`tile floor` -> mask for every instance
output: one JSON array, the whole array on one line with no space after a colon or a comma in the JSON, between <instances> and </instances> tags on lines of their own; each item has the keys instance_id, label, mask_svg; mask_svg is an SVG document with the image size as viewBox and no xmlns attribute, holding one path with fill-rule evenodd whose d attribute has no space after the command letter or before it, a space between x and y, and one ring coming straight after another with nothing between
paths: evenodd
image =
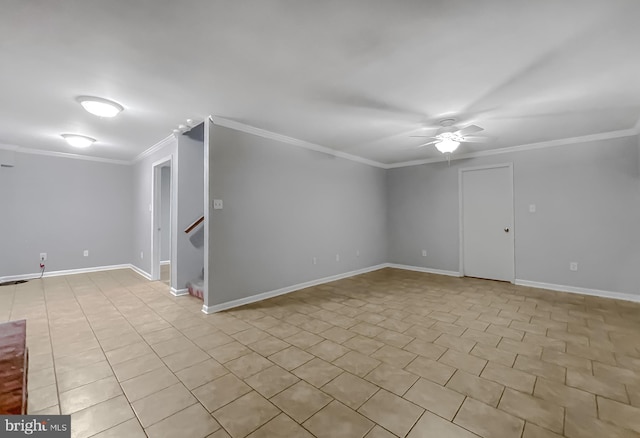
<instances>
[{"instance_id":1,"label":"tile floor","mask_svg":"<svg viewBox=\"0 0 640 438\"><path fill-rule=\"evenodd\" d=\"M384 438L391 437L640 437L640 304L516 287L509 284L387 269L304 290L220 314L205 315L200 312L202 302L191 297L172 298L163 282L148 282L128 270L49 278L0 289L0 321L27 318L29 353L29 413L71 413L74 437L252 437Z\"/></svg>"}]
</instances>

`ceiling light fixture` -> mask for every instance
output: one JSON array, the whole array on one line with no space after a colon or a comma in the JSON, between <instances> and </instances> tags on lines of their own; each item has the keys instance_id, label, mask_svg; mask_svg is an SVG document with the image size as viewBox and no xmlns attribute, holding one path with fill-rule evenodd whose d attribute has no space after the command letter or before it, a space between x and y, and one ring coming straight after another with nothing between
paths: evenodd
<instances>
[{"instance_id":1,"label":"ceiling light fixture","mask_svg":"<svg viewBox=\"0 0 640 438\"><path fill-rule=\"evenodd\" d=\"M111 118L116 116L124 109L123 106L117 103L103 98L88 96L81 96L76 99L83 107L88 112L100 117Z\"/></svg>"},{"instance_id":2,"label":"ceiling light fixture","mask_svg":"<svg viewBox=\"0 0 640 438\"><path fill-rule=\"evenodd\" d=\"M460 144L460 142L453 140L449 138L446 138L441 141L435 143L435 147L442 153L451 153L457 149Z\"/></svg>"},{"instance_id":3,"label":"ceiling light fixture","mask_svg":"<svg viewBox=\"0 0 640 438\"><path fill-rule=\"evenodd\" d=\"M85 148L90 146L97 140L87 136L75 134L61 134L61 137L63 137L69 145L78 148Z\"/></svg>"}]
</instances>

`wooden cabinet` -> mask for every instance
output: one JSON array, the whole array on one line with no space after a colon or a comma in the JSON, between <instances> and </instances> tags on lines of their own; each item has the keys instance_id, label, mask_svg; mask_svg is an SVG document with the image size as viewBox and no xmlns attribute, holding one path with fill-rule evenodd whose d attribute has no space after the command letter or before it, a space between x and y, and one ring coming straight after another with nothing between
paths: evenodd
<instances>
[{"instance_id":1,"label":"wooden cabinet","mask_svg":"<svg viewBox=\"0 0 640 438\"><path fill-rule=\"evenodd\" d=\"M26 320L21 320L0 324L0 415L23 415L27 413L27 382L28 360L28 351L26 345Z\"/></svg>"}]
</instances>

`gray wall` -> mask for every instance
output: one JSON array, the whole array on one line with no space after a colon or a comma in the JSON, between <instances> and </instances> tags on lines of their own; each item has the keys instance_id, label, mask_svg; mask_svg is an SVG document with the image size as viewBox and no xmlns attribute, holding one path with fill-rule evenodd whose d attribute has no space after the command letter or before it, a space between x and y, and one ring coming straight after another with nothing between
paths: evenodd
<instances>
[{"instance_id":1,"label":"gray wall","mask_svg":"<svg viewBox=\"0 0 640 438\"><path fill-rule=\"evenodd\" d=\"M48 252L47 271L54 271L130 263L132 232L130 225L132 202L131 188L132 182L130 166L48 156L15 153L16 164L14 168L0 168L0 277L27 274L39 272L39 253ZM89 250L89 257L82 256L85 249Z\"/></svg>"},{"instance_id":2,"label":"gray wall","mask_svg":"<svg viewBox=\"0 0 640 438\"><path fill-rule=\"evenodd\" d=\"M177 228L176 245L177 257L174 270L172 266L172 282L175 275L175 289L182 289L186 287L188 281L198 278L201 274L204 264L204 247L196 248L189 240L189 236L183 232L192 223L203 215L204 209L204 147L203 126L198 126L188 133L178 137L177 160L177 201L176 212Z\"/></svg>"},{"instance_id":3,"label":"gray wall","mask_svg":"<svg viewBox=\"0 0 640 438\"><path fill-rule=\"evenodd\" d=\"M210 210L209 295L206 304L210 306L289 286L386 262L386 218L385 171L380 169L222 127L213 124L211 131L210 160L210 199L223 199L224 210ZM317 257L317 265L312 264L312 257ZM340 261L336 263L336 254L340 254Z\"/></svg>"},{"instance_id":4,"label":"gray wall","mask_svg":"<svg viewBox=\"0 0 640 438\"><path fill-rule=\"evenodd\" d=\"M171 234L170 219L171 205L170 207L171 196L171 168L168 166L161 168L161 261L170 261L170 238Z\"/></svg>"},{"instance_id":5,"label":"gray wall","mask_svg":"<svg viewBox=\"0 0 640 438\"><path fill-rule=\"evenodd\" d=\"M454 271L458 271L458 169L494 163L514 162L516 269L516 279L634 294L640 294L640 231L640 203L638 151L638 137L615 139L471 159L453 160L450 168L445 162L389 170L387 177L389 253L389 262ZM579 263L579 272L568 271L571 260ZM529 213L529 204L537 204L537 213ZM421 249L428 250L428 258L421 257Z\"/></svg>"},{"instance_id":6,"label":"gray wall","mask_svg":"<svg viewBox=\"0 0 640 438\"><path fill-rule=\"evenodd\" d=\"M131 228L133 232L132 239L132 250L130 253L130 262L143 271L147 273L151 273L151 212L148 210L152 202L152 167L153 163L172 155L174 156L174 165L172 169L172 181L175 181L175 165L176 143L175 141L168 144L160 149L138 161L132 167L132 177L133 181L130 188L133 195L132 218ZM171 280L173 286L174 277L172 272ZM171 209L173 214L175 209ZM172 227L175 227L172 222Z\"/></svg>"}]
</instances>

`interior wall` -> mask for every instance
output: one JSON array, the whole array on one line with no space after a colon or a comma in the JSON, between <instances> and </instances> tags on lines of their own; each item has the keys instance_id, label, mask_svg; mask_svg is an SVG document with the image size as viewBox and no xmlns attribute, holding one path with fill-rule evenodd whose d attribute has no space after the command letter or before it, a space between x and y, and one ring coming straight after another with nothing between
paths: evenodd
<instances>
[{"instance_id":1,"label":"interior wall","mask_svg":"<svg viewBox=\"0 0 640 438\"><path fill-rule=\"evenodd\" d=\"M16 153L14 168L0 168L0 277L39 273L40 253L47 252L46 271L54 271L125 264L130 262L132 234L131 225L132 197L131 193L132 175L130 166L83 160L21 153ZM88 258L83 255L84 249L89 251Z\"/></svg>"},{"instance_id":2,"label":"interior wall","mask_svg":"<svg viewBox=\"0 0 640 438\"><path fill-rule=\"evenodd\" d=\"M212 124L209 145L210 198L223 200L223 210L209 210L209 285L207 305L212 306L309 281L373 266L386 262L387 255L386 220L385 170L219 126Z\"/></svg>"},{"instance_id":3,"label":"interior wall","mask_svg":"<svg viewBox=\"0 0 640 438\"><path fill-rule=\"evenodd\" d=\"M170 206L171 196L171 170L170 166L161 167L161 236L160 234L161 242L161 261L170 261L170 214L171 210Z\"/></svg>"},{"instance_id":4,"label":"interior wall","mask_svg":"<svg viewBox=\"0 0 640 438\"><path fill-rule=\"evenodd\" d=\"M152 226L151 215L152 193L152 169L153 163L172 155L175 161L172 167L171 182L176 180L176 168L175 164L176 148L176 141L172 141L158 150L134 163L132 167L133 180L130 189L133 195L131 228L133 232L130 257L130 263L149 275L151 271L151 230ZM173 219L171 223L172 231L172 247L175 241L175 227ZM171 281L173 286L174 279L172 274ZM172 215L175 209L171 208Z\"/></svg>"},{"instance_id":5,"label":"interior wall","mask_svg":"<svg viewBox=\"0 0 640 438\"><path fill-rule=\"evenodd\" d=\"M640 198L637 136L468 159L453 160L450 167L444 162L388 170L389 262L453 271L459 270L459 235L458 172L460 168L510 162L514 164L516 279L640 295L640 231ZM569 270L569 262L579 262L579 269L576 273ZM529 213L529 204L536 204L536 213ZM427 257L422 257L421 250L427 249Z\"/></svg>"},{"instance_id":6,"label":"interior wall","mask_svg":"<svg viewBox=\"0 0 640 438\"><path fill-rule=\"evenodd\" d=\"M204 126L200 125L189 132L179 136L178 141L176 165L178 169L177 176L176 216L177 226L176 246L177 256L175 263L175 270L172 266L172 284L174 275L176 279L176 289L184 289L189 281L197 278L201 275L204 264L204 247L198 248L191 243L188 235L183 232L192 223L203 215L204 207Z\"/></svg>"}]
</instances>

